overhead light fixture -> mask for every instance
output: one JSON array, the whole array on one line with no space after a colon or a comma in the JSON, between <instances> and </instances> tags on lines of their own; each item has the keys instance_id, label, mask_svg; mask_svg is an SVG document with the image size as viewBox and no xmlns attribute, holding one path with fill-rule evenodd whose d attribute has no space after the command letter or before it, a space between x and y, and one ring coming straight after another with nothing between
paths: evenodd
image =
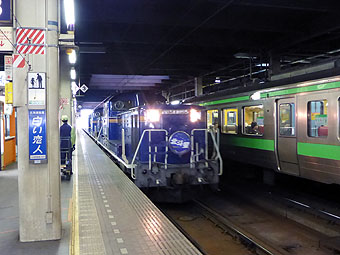
<instances>
[{"instance_id":1,"label":"overhead light fixture","mask_svg":"<svg viewBox=\"0 0 340 255\"><path fill-rule=\"evenodd\" d=\"M75 64L76 62L77 56L76 58L76 53L74 49L72 49L70 53L68 53L69 58L69 62L72 64Z\"/></svg>"},{"instance_id":2,"label":"overhead light fixture","mask_svg":"<svg viewBox=\"0 0 340 255\"><path fill-rule=\"evenodd\" d=\"M260 64L256 64L256 66L261 67L269 67L269 63L258 63Z\"/></svg>"},{"instance_id":3,"label":"overhead light fixture","mask_svg":"<svg viewBox=\"0 0 340 255\"><path fill-rule=\"evenodd\" d=\"M234 54L234 57L240 59L256 59L257 57L256 55L252 55L248 53L243 52L239 52L239 53Z\"/></svg>"},{"instance_id":4,"label":"overhead light fixture","mask_svg":"<svg viewBox=\"0 0 340 255\"><path fill-rule=\"evenodd\" d=\"M64 6L65 18L67 26L67 30L70 31L74 31L75 17L74 4L74 0L64 0Z\"/></svg>"},{"instance_id":5,"label":"overhead light fixture","mask_svg":"<svg viewBox=\"0 0 340 255\"><path fill-rule=\"evenodd\" d=\"M174 100L173 102L172 100L170 104L173 105L179 105L180 104L180 100Z\"/></svg>"},{"instance_id":6,"label":"overhead light fixture","mask_svg":"<svg viewBox=\"0 0 340 255\"><path fill-rule=\"evenodd\" d=\"M78 93L79 88L76 83L77 82L72 81L71 84L72 94L75 95L76 95L77 91Z\"/></svg>"},{"instance_id":7,"label":"overhead light fixture","mask_svg":"<svg viewBox=\"0 0 340 255\"><path fill-rule=\"evenodd\" d=\"M76 79L76 72L74 68L72 68L70 72L71 79L74 80Z\"/></svg>"},{"instance_id":8,"label":"overhead light fixture","mask_svg":"<svg viewBox=\"0 0 340 255\"><path fill-rule=\"evenodd\" d=\"M220 77L216 77L215 79L215 83L221 83Z\"/></svg>"}]
</instances>

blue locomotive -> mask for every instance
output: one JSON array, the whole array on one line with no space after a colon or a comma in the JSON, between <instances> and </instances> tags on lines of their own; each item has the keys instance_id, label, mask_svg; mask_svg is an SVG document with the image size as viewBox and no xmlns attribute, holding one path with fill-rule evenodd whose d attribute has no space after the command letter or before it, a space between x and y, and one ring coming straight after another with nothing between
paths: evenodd
<instances>
[{"instance_id":1,"label":"blue locomotive","mask_svg":"<svg viewBox=\"0 0 340 255\"><path fill-rule=\"evenodd\" d=\"M217 187L223 167L214 130L206 129L204 109L199 106L166 104L164 97L153 95L148 95L138 92L117 95L110 98L97 107L90 117L90 133L97 141L104 148L118 161L120 165L131 177L137 186L141 188L154 200L172 202L190 200L197 190L206 185Z\"/></svg>"}]
</instances>

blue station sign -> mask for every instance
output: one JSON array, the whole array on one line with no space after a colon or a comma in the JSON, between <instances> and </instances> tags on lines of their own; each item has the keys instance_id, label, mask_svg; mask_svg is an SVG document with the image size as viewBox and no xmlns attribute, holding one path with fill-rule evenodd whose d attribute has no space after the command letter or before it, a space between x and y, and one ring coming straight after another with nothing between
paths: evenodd
<instances>
[{"instance_id":1,"label":"blue station sign","mask_svg":"<svg viewBox=\"0 0 340 255\"><path fill-rule=\"evenodd\" d=\"M46 111L44 110L29 110L29 160L34 160L34 163L41 163L42 160L47 160L46 131Z\"/></svg>"},{"instance_id":2,"label":"blue station sign","mask_svg":"<svg viewBox=\"0 0 340 255\"><path fill-rule=\"evenodd\" d=\"M182 155L190 151L192 149L190 148L191 142L190 135L183 131L177 131L170 136L169 141L169 146L172 152L176 153L174 154Z\"/></svg>"},{"instance_id":3,"label":"blue station sign","mask_svg":"<svg viewBox=\"0 0 340 255\"><path fill-rule=\"evenodd\" d=\"M0 23L10 23L12 20L12 0L1 0L0 3Z\"/></svg>"}]
</instances>

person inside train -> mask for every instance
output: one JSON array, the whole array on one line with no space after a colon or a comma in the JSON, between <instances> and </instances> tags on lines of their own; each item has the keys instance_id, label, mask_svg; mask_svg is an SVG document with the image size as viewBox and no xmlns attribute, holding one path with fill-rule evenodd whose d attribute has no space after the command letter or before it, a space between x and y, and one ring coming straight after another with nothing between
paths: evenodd
<instances>
[{"instance_id":1,"label":"person inside train","mask_svg":"<svg viewBox=\"0 0 340 255\"><path fill-rule=\"evenodd\" d=\"M253 121L251 124L250 134L258 134L258 130L259 128L257 122Z\"/></svg>"},{"instance_id":2,"label":"person inside train","mask_svg":"<svg viewBox=\"0 0 340 255\"><path fill-rule=\"evenodd\" d=\"M61 119L63 123L60 127L60 142L61 160L61 164L63 165L67 163L66 160L66 156L71 162L72 158L72 152L75 148L75 130L68 123L68 117L67 115L63 115Z\"/></svg>"}]
</instances>

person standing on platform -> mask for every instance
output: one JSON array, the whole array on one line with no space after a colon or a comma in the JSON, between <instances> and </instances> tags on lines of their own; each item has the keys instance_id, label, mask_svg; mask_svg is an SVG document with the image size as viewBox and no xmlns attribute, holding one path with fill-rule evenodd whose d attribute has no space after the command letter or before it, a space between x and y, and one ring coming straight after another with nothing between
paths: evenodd
<instances>
[{"instance_id":1,"label":"person standing on platform","mask_svg":"<svg viewBox=\"0 0 340 255\"><path fill-rule=\"evenodd\" d=\"M72 160L72 152L75 148L75 138L76 140L75 134L75 130L68 123L68 117L67 115L63 115L61 119L63 123L60 127L60 140L61 160L61 165L66 164L66 156L70 157L67 159Z\"/></svg>"}]
</instances>

